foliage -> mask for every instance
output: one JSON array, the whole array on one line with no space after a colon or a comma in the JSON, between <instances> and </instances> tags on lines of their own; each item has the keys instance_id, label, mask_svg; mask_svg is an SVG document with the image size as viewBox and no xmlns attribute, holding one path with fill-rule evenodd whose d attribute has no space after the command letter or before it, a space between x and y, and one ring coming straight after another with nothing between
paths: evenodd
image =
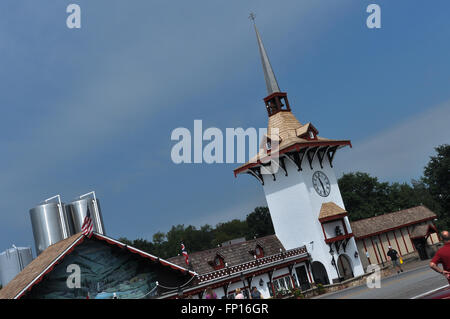
<instances>
[{"instance_id":1,"label":"foliage","mask_svg":"<svg viewBox=\"0 0 450 319\"><path fill-rule=\"evenodd\" d=\"M433 211L439 210L439 204L433 199L426 186L422 181L412 181L411 185L407 184L379 182L377 178L373 177L366 173L357 172L353 173L344 174L338 181L341 193L346 209L349 213L349 219L352 221L379 215L412 207L422 205L426 206Z\"/></svg>"},{"instance_id":2,"label":"foliage","mask_svg":"<svg viewBox=\"0 0 450 319\"><path fill-rule=\"evenodd\" d=\"M434 201L436 202L439 207L436 211L438 218L437 224L443 229L450 229L450 149L450 145L446 144L435 147L436 155L430 157L430 160L424 170L424 174L422 181L425 185Z\"/></svg>"},{"instance_id":3,"label":"foliage","mask_svg":"<svg viewBox=\"0 0 450 319\"><path fill-rule=\"evenodd\" d=\"M300 299L304 299L305 297L305 296L299 288L295 288L291 290L291 293L295 298Z\"/></svg>"},{"instance_id":4,"label":"foliage","mask_svg":"<svg viewBox=\"0 0 450 319\"><path fill-rule=\"evenodd\" d=\"M200 251L213 248L223 243L231 240L237 238L245 237L247 240L256 237L262 237L267 235L274 234L274 230L269 211L267 207L256 207L254 211L247 215L246 220L241 220L235 219L228 222L217 224L215 228L209 225L205 225L198 229L194 226L175 225L166 234L162 232L158 232L153 235L152 242L142 239L130 240L123 237L118 239L119 241L155 255L162 258L167 258L175 256L181 253L180 248L180 242L184 243L188 252Z\"/></svg>"},{"instance_id":5,"label":"foliage","mask_svg":"<svg viewBox=\"0 0 450 319\"><path fill-rule=\"evenodd\" d=\"M316 286L317 290L317 292L320 296L320 294L324 294L326 291L325 287L321 284L319 282Z\"/></svg>"},{"instance_id":6,"label":"foliage","mask_svg":"<svg viewBox=\"0 0 450 319\"><path fill-rule=\"evenodd\" d=\"M339 186L346 209L349 213L349 219L353 221L420 205L425 205L438 215L437 227L447 230L450 226L450 202L449 198L450 184L450 146L446 144L435 148L437 155L431 156L429 162L424 170L424 176L418 180L412 180L411 184L380 182L377 177L373 177L366 173L359 172L344 174L338 181ZM256 207L253 212L247 215L245 220L234 219L228 222L220 223L215 226L205 225L198 229L194 226L175 225L167 233L159 232L154 234L151 242L144 239L136 239L132 241L121 237L120 241L163 258L168 258L180 254L180 242L184 243L188 252L200 251L216 247L222 243L236 238L245 237L247 240L274 234L274 229L268 207Z\"/></svg>"}]
</instances>

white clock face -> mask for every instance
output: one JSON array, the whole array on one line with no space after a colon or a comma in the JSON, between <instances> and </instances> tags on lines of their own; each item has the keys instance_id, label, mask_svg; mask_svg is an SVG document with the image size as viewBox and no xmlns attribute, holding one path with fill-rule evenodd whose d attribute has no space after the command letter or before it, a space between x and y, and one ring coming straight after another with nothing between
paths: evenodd
<instances>
[{"instance_id":1,"label":"white clock face","mask_svg":"<svg viewBox=\"0 0 450 319\"><path fill-rule=\"evenodd\" d=\"M327 197L330 193L331 187L328 177L322 172L321 171L317 171L312 175L312 180L314 188L319 195L323 197Z\"/></svg>"}]
</instances>

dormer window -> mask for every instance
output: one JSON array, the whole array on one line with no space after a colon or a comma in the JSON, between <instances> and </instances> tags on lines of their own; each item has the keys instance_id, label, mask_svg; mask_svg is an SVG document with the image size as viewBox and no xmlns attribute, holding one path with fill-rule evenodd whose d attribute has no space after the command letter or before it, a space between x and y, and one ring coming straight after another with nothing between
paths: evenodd
<instances>
[{"instance_id":1,"label":"dormer window","mask_svg":"<svg viewBox=\"0 0 450 319\"><path fill-rule=\"evenodd\" d=\"M271 140L268 138L267 137L266 146L267 150L271 150Z\"/></svg>"},{"instance_id":2,"label":"dormer window","mask_svg":"<svg viewBox=\"0 0 450 319\"><path fill-rule=\"evenodd\" d=\"M309 137L310 139L314 139L315 137L314 133L311 129L309 132Z\"/></svg>"},{"instance_id":3,"label":"dormer window","mask_svg":"<svg viewBox=\"0 0 450 319\"><path fill-rule=\"evenodd\" d=\"M223 257L219 255L216 255L214 259L208 262L215 270L221 269L225 267L225 263Z\"/></svg>"},{"instance_id":4,"label":"dormer window","mask_svg":"<svg viewBox=\"0 0 450 319\"><path fill-rule=\"evenodd\" d=\"M263 247L261 247L258 245L255 250L255 254L256 258L260 258L264 257L264 252L262 248Z\"/></svg>"}]
</instances>

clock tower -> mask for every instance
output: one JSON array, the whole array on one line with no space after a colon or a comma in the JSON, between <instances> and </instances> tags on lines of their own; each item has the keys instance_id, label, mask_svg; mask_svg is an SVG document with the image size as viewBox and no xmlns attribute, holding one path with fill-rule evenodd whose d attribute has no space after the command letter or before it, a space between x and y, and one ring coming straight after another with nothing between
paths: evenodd
<instances>
[{"instance_id":1,"label":"clock tower","mask_svg":"<svg viewBox=\"0 0 450 319\"><path fill-rule=\"evenodd\" d=\"M310 265L310 270L316 283L328 284L364 274L364 270L358 254L357 248L333 168L333 160L338 150L351 144L350 140L336 140L319 136L319 130L311 123L301 124L292 112L286 93L280 91L279 87L256 25L254 24L268 95L264 100L268 116L268 128L257 155L248 162L234 170L235 176L245 173L253 176L262 184L276 234L286 249L290 249L305 245L312 258Z\"/></svg>"}]
</instances>

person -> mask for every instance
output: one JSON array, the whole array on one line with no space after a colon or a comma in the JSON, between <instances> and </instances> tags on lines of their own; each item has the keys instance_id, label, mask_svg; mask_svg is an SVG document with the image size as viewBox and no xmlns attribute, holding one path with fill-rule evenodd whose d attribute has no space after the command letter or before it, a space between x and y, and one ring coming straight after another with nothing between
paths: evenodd
<instances>
[{"instance_id":1,"label":"person","mask_svg":"<svg viewBox=\"0 0 450 319\"><path fill-rule=\"evenodd\" d=\"M261 294L258 289L254 286L253 285L250 296L252 300L253 299L263 299Z\"/></svg>"},{"instance_id":2,"label":"person","mask_svg":"<svg viewBox=\"0 0 450 319\"><path fill-rule=\"evenodd\" d=\"M205 299L217 299L217 295L216 294L212 289L213 288L207 288L206 291Z\"/></svg>"},{"instance_id":3,"label":"person","mask_svg":"<svg viewBox=\"0 0 450 319\"><path fill-rule=\"evenodd\" d=\"M441 238L442 238L445 245L436 252L429 265L435 271L445 276L450 285L450 235L448 231L441 232ZM442 263L443 269L441 269L438 265Z\"/></svg>"},{"instance_id":4,"label":"person","mask_svg":"<svg viewBox=\"0 0 450 319\"><path fill-rule=\"evenodd\" d=\"M387 254L390 258L395 269L396 267L397 269L397 273L403 272L403 270L400 265L399 259L399 255L397 251L390 246L388 246L388 250Z\"/></svg>"},{"instance_id":5,"label":"person","mask_svg":"<svg viewBox=\"0 0 450 319\"><path fill-rule=\"evenodd\" d=\"M245 299L245 298L240 288L236 288L235 300L236 299Z\"/></svg>"}]
</instances>

